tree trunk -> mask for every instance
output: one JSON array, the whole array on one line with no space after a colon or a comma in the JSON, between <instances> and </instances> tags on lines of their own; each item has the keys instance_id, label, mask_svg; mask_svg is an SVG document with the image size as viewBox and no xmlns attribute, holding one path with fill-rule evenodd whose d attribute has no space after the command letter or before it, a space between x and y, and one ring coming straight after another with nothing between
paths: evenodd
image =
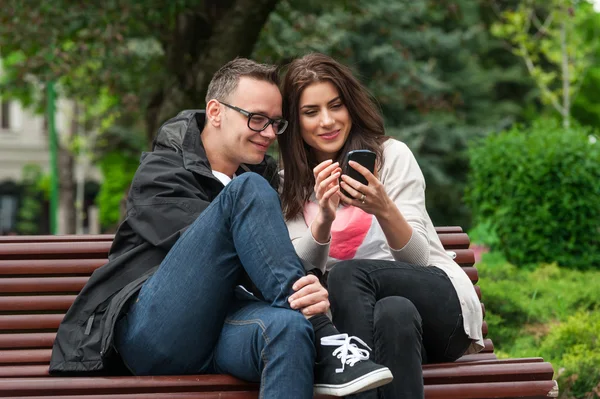
<instances>
[{"instance_id":1,"label":"tree trunk","mask_svg":"<svg viewBox=\"0 0 600 399\"><path fill-rule=\"evenodd\" d=\"M560 36L562 57L562 75L563 97L563 127L567 129L570 127L570 107L571 107L570 90L569 58L567 43L567 32L566 23L563 19L561 26Z\"/></svg>"},{"instance_id":2,"label":"tree trunk","mask_svg":"<svg viewBox=\"0 0 600 399\"><path fill-rule=\"evenodd\" d=\"M75 185L73 169L74 169L74 157L66 146L60 144L58 151L59 181L59 207L61 219L58 225L62 227L59 230L60 234L75 234L76 230L75 197Z\"/></svg>"},{"instance_id":3,"label":"tree trunk","mask_svg":"<svg viewBox=\"0 0 600 399\"><path fill-rule=\"evenodd\" d=\"M204 109L206 91L213 74L223 65L236 57L248 57L252 53L254 45L269 15L280 0L206 0L195 13L188 13L178 16L175 28L162 42L166 57L166 67L171 78L163 83L163 88L155 94L146 108L145 114L147 137L147 142L151 143L161 123L174 116L183 109Z\"/></svg>"}]
</instances>

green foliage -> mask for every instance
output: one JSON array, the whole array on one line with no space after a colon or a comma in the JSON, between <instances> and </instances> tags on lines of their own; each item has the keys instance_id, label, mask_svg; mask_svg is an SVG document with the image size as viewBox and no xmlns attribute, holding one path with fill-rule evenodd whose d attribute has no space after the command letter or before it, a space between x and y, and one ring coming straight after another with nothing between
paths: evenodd
<instances>
[{"instance_id":1,"label":"green foliage","mask_svg":"<svg viewBox=\"0 0 600 399\"><path fill-rule=\"evenodd\" d=\"M580 311L570 317L565 322L553 327L543 341L539 350L552 362L560 366L559 375L559 383L563 390L573 397L583 397L590 394L594 388L600 387L600 337L598 333L600 329L600 312L590 312ZM600 393L597 389L595 397L600 397Z\"/></svg>"},{"instance_id":2,"label":"green foliage","mask_svg":"<svg viewBox=\"0 0 600 399\"><path fill-rule=\"evenodd\" d=\"M22 183L23 189L23 194L19 209L17 225L17 231L19 234L30 235L39 234L40 230L39 222L42 210L42 204L39 199L48 191L44 189L43 182L48 179L45 179L40 166L36 164L29 164L24 166Z\"/></svg>"},{"instance_id":3,"label":"green foliage","mask_svg":"<svg viewBox=\"0 0 600 399\"><path fill-rule=\"evenodd\" d=\"M283 65L294 57L313 51L326 53L352 68L361 81L365 83L379 101L386 121L387 133L405 141L416 155L428 184L427 194L428 208L435 223L469 225L468 211L461 201L467 166L464 150L469 139L485 135L491 131L506 128L519 118L522 108L519 104L531 87L519 59L504 51L500 42L489 34L484 5L470 0L460 0L442 4L425 0L403 0L391 2L384 0L360 0L352 2L306 2L302 0L282 0L271 16L254 51L254 58Z\"/></svg>"},{"instance_id":4,"label":"green foliage","mask_svg":"<svg viewBox=\"0 0 600 399\"><path fill-rule=\"evenodd\" d=\"M600 335L600 292L597 288L600 284L600 272L562 269L553 264L541 265L533 270L522 270L507 262L499 252L483 254L483 259L477 266L486 309L486 318L489 328L489 336L494 342L499 357L542 357L553 364L561 390L561 398L595 398L593 390L600 383Z\"/></svg>"},{"instance_id":5,"label":"green foliage","mask_svg":"<svg viewBox=\"0 0 600 399\"><path fill-rule=\"evenodd\" d=\"M566 130L560 127L556 121L541 121L526 129L517 127L477 142L470 148L471 166L466 201L472 210L476 223L486 223L498 238L497 248L512 262L518 265L555 262L561 266L583 268L600 266L600 237L598 233L600 226L600 148L588 129L576 128Z\"/></svg>"},{"instance_id":6,"label":"green foliage","mask_svg":"<svg viewBox=\"0 0 600 399\"><path fill-rule=\"evenodd\" d=\"M506 40L511 44L513 52L523 60L540 91L542 101L551 106L559 112L566 127L570 125L570 116L572 104L571 98L575 97L587 70L594 62L594 58L600 48L596 40L597 28L589 29L600 22L600 14L594 12L590 3L586 1L570 0L522 0L515 9L508 9L503 12L501 20L493 24L491 31L495 36Z\"/></svg>"},{"instance_id":7,"label":"green foliage","mask_svg":"<svg viewBox=\"0 0 600 399\"><path fill-rule=\"evenodd\" d=\"M119 222L120 218L121 202L127 193L127 190L139 163L138 158L126 155L119 151L114 151L104 156L99 162L99 167L104 177L96 202L99 208L101 226L105 229L114 227Z\"/></svg>"}]
</instances>

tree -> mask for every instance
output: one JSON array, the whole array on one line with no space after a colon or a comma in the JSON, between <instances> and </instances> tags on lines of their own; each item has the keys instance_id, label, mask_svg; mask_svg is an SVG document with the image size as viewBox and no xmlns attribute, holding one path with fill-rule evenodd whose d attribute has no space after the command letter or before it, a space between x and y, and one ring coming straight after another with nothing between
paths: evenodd
<instances>
[{"instance_id":1,"label":"tree","mask_svg":"<svg viewBox=\"0 0 600 399\"><path fill-rule=\"evenodd\" d=\"M532 88L518 59L504 51L501 42L489 34L487 16L491 14L490 10L471 0L435 2L424 0L403 0L391 2L383 0L359 0L351 2L308 3L298 0L282 0L266 25L255 51L255 57L283 64L292 58L310 51L321 51L351 67L377 98L385 117L387 133L405 141L414 152L426 177L428 208L435 223L469 225L469 213L461 200L468 162L464 151L469 140L495 130L506 128L521 117L523 106L519 104Z\"/></svg>"},{"instance_id":2,"label":"tree","mask_svg":"<svg viewBox=\"0 0 600 399\"><path fill-rule=\"evenodd\" d=\"M522 2L514 9L505 10L501 14L502 20L493 25L492 33L498 37L506 40L511 44L513 53L522 58L530 74L539 88L542 101L552 106L561 116L565 128L570 127L573 98L578 92L587 71L593 64L595 54L599 48L586 26L593 20L597 25L600 20L589 2L577 0L528 0Z\"/></svg>"},{"instance_id":3,"label":"tree","mask_svg":"<svg viewBox=\"0 0 600 399\"><path fill-rule=\"evenodd\" d=\"M10 0L3 7L0 17L0 46L3 56L13 58L7 67L13 70L11 84L12 91L24 91L31 86L31 75L39 83L61 79L67 97L80 101L89 100L93 103L104 88L120 100L115 106L139 113L145 121L147 140L150 142L159 124L183 108L202 107L208 83L215 71L226 62L236 57L249 55L266 19L279 0L189 0L140 2L133 0L76 3L66 0L58 0L50 3L43 0L30 0L26 5L21 0Z\"/></svg>"},{"instance_id":4,"label":"tree","mask_svg":"<svg viewBox=\"0 0 600 399\"><path fill-rule=\"evenodd\" d=\"M141 121L148 147L160 124L184 108L203 108L206 89L212 76L220 66L237 56L249 56L266 19L279 0L178 0L167 2L161 1L111 0L104 2L86 2L30 0L9 0L4 2L0 15L0 46L5 75L1 87L4 94L19 97L25 104L35 104L41 111L45 105L39 94L47 82L56 80L63 96L75 101L82 110L83 120L74 121L73 125L86 125L89 131L99 130L101 134L107 127L125 120L134 121L131 131L136 131ZM63 184L65 198L73 198L72 184ZM80 134L77 144L63 143L63 150L74 146L81 150L83 141ZM64 176L65 182L73 181L72 173ZM67 158L62 157L67 167L71 169Z\"/></svg>"}]
</instances>

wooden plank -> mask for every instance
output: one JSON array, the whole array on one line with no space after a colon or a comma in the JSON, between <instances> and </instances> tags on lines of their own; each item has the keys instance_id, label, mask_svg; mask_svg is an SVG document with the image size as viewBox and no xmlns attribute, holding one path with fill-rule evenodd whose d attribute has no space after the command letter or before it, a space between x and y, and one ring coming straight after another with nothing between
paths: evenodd
<instances>
[{"instance_id":1,"label":"wooden plank","mask_svg":"<svg viewBox=\"0 0 600 399\"><path fill-rule=\"evenodd\" d=\"M34 330L57 329L64 316L63 314L35 314L33 315L0 315L0 330L12 331L17 330Z\"/></svg>"},{"instance_id":2,"label":"wooden plank","mask_svg":"<svg viewBox=\"0 0 600 399\"><path fill-rule=\"evenodd\" d=\"M5 293L62 293L69 292L78 293L83 287L89 278L90 277L29 277L25 278L0 278L0 292Z\"/></svg>"},{"instance_id":3,"label":"wooden plank","mask_svg":"<svg viewBox=\"0 0 600 399\"><path fill-rule=\"evenodd\" d=\"M423 375L426 385L445 384L457 384L470 383L526 381L552 380L554 372L551 364L546 362L539 362L535 363L505 363L483 364L458 364L453 367L445 367L431 368L423 370Z\"/></svg>"},{"instance_id":4,"label":"wooden plank","mask_svg":"<svg viewBox=\"0 0 600 399\"><path fill-rule=\"evenodd\" d=\"M0 396L13 395L63 396L83 393L100 395L104 394L155 393L181 392L232 391L240 390L253 391L258 389L258 385L249 383L224 375L204 375L200 376L167 376L145 377L83 377L71 378L57 377L35 378L8 378L0 380ZM426 398L489 398L538 397L534 395L546 395L554 390L556 386L553 380L537 380L535 381L489 382L458 384L445 384L425 385ZM447 396L448 392L454 395L461 393L465 396Z\"/></svg>"},{"instance_id":5,"label":"wooden plank","mask_svg":"<svg viewBox=\"0 0 600 399\"><path fill-rule=\"evenodd\" d=\"M15 364L36 363L49 364L50 360L51 353L51 349L29 349L25 350L0 350L0 364Z\"/></svg>"},{"instance_id":6,"label":"wooden plank","mask_svg":"<svg viewBox=\"0 0 600 399\"><path fill-rule=\"evenodd\" d=\"M449 233L462 233L463 231L462 227L458 226L438 226L440 227L435 227L435 229L438 234Z\"/></svg>"},{"instance_id":7,"label":"wooden plank","mask_svg":"<svg viewBox=\"0 0 600 399\"><path fill-rule=\"evenodd\" d=\"M118 393L99 395L87 395L83 394L77 395L61 396L65 399L152 399L258 399L258 391L236 391L234 392L180 392L158 393L142 393L118 394ZM19 396L20 399L47 399L49 396L27 396L25 397ZM331 396L317 395L314 399L335 399L335 397Z\"/></svg>"},{"instance_id":8,"label":"wooden plank","mask_svg":"<svg viewBox=\"0 0 600 399\"><path fill-rule=\"evenodd\" d=\"M513 399L520 398L543 399L550 397L558 397L558 384L554 381L528 381L512 382L455 384L450 385L446 384L425 386L425 399Z\"/></svg>"},{"instance_id":9,"label":"wooden plank","mask_svg":"<svg viewBox=\"0 0 600 399\"><path fill-rule=\"evenodd\" d=\"M30 259L55 259L92 258L106 258L111 245L111 241L104 241L100 242L69 242L33 243L6 243L0 245L0 259L13 259L17 260Z\"/></svg>"},{"instance_id":10,"label":"wooden plank","mask_svg":"<svg viewBox=\"0 0 600 399\"><path fill-rule=\"evenodd\" d=\"M209 391L253 391L258 390L258 384L249 383L227 375L187 375L185 376L121 377L79 377L75 378L59 377L27 378L8 378L0 380L0 397L6 397L7 395L24 396L30 395L62 396L79 394L146 393L164 393L182 391L204 392Z\"/></svg>"},{"instance_id":11,"label":"wooden plank","mask_svg":"<svg viewBox=\"0 0 600 399\"><path fill-rule=\"evenodd\" d=\"M38 295L36 296L12 296L0 297L0 311L29 311L68 310L72 304L77 295Z\"/></svg>"},{"instance_id":12,"label":"wooden plank","mask_svg":"<svg viewBox=\"0 0 600 399\"><path fill-rule=\"evenodd\" d=\"M461 266L473 266L475 263L475 256L473 251L469 249L452 249L454 250L449 250L456 253L456 257L454 261Z\"/></svg>"},{"instance_id":13,"label":"wooden plank","mask_svg":"<svg viewBox=\"0 0 600 399\"><path fill-rule=\"evenodd\" d=\"M26 235L4 236L0 236L0 244L5 243L30 243L53 242L79 242L102 241L114 241L114 234L100 234L98 235Z\"/></svg>"},{"instance_id":14,"label":"wooden plank","mask_svg":"<svg viewBox=\"0 0 600 399\"><path fill-rule=\"evenodd\" d=\"M470 239L466 233L452 233L448 234L446 233L444 234L437 234L440 240L446 250L457 249L468 249L470 245Z\"/></svg>"},{"instance_id":15,"label":"wooden plank","mask_svg":"<svg viewBox=\"0 0 600 399\"><path fill-rule=\"evenodd\" d=\"M0 260L0 275L34 275L73 274L90 275L94 270L108 262L108 259L102 258L97 259L43 259L21 260Z\"/></svg>"},{"instance_id":16,"label":"wooden plank","mask_svg":"<svg viewBox=\"0 0 600 399\"><path fill-rule=\"evenodd\" d=\"M32 349L51 348L55 339L56 333L10 333L8 334L0 334L0 349Z\"/></svg>"},{"instance_id":17,"label":"wooden plank","mask_svg":"<svg viewBox=\"0 0 600 399\"><path fill-rule=\"evenodd\" d=\"M515 359L504 359L484 362L433 364L423 366L423 376L425 385L444 384L498 382L544 380L552 380L553 370L551 364L541 361L525 359ZM51 350L30 350L28 351L0 351L0 377L41 377L48 376L48 366ZM30 365L26 363L42 363Z\"/></svg>"}]
</instances>

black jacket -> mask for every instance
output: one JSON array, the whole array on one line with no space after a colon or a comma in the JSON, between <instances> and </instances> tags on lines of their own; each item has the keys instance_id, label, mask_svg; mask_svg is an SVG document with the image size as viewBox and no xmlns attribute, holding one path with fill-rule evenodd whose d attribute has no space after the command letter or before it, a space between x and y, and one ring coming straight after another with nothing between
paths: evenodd
<instances>
[{"instance_id":1,"label":"black jacket","mask_svg":"<svg viewBox=\"0 0 600 399\"><path fill-rule=\"evenodd\" d=\"M59 327L53 347L50 365L50 373L114 373L120 363L112 347L114 326L117 319L128 300L138 292L142 285L156 269L181 234L199 215L225 186L212 174L200 136L204 123L205 116L203 111L187 110L166 122L159 130L152 152L142 154L140 165L134 176L127 201L127 215L118 230L110 250L108 263L95 271L72 305ZM242 165L236 174L252 171L263 175L276 190L279 181L276 162L268 156L260 165Z\"/></svg>"}]
</instances>

